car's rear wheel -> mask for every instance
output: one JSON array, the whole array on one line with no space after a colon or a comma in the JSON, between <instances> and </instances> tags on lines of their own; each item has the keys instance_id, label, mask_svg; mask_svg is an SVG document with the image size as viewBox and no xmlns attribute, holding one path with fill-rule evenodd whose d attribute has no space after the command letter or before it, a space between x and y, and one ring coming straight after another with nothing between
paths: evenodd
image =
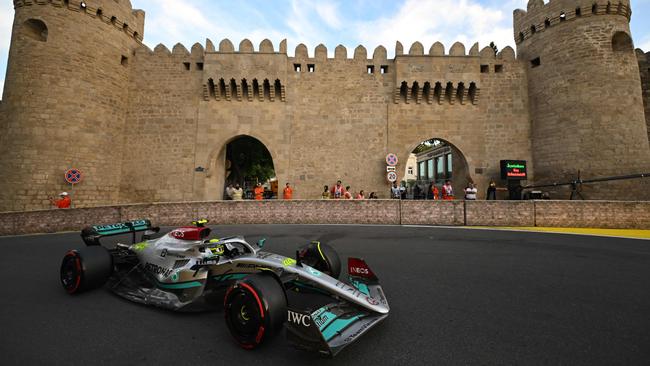
<instances>
[{"instance_id":1,"label":"car's rear wheel","mask_svg":"<svg viewBox=\"0 0 650 366\"><path fill-rule=\"evenodd\" d=\"M341 262L337 253L333 248L326 244L315 241L299 248L298 255L303 263L310 266L335 278L339 277L341 270Z\"/></svg>"},{"instance_id":2,"label":"car's rear wheel","mask_svg":"<svg viewBox=\"0 0 650 366\"><path fill-rule=\"evenodd\" d=\"M92 246L68 251L63 258L60 270L60 280L65 290L70 294L74 294L103 286L110 276L113 270L112 258L108 250L100 246Z\"/></svg>"},{"instance_id":3,"label":"car's rear wheel","mask_svg":"<svg viewBox=\"0 0 650 366\"><path fill-rule=\"evenodd\" d=\"M274 334L279 331L286 320L287 304L285 293L281 285L273 275L258 273L249 276L231 286L227 291L224 301L224 309L226 322L232 336L243 348L250 349L257 348Z\"/></svg>"}]
</instances>

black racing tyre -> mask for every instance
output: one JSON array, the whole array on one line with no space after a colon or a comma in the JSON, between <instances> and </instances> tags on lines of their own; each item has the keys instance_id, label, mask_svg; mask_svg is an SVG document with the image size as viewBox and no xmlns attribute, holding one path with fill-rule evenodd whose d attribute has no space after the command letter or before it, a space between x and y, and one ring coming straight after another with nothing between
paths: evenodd
<instances>
[{"instance_id":1,"label":"black racing tyre","mask_svg":"<svg viewBox=\"0 0 650 366\"><path fill-rule=\"evenodd\" d=\"M74 294L94 289L104 285L112 273L113 269L112 257L108 250L100 246L90 246L79 249L68 251L63 258L60 271L60 280L65 290L70 294Z\"/></svg>"},{"instance_id":2,"label":"black racing tyre","mask_svg":"<svg viewBox=\"0 0 650 366\"><path fill-rule=\"evenodd\" d=\"M287 301L283 287L273 275L261 273L257 273L248 276L232 285L225 294L224 305L225 319L231 334L241 347L248 349L255 349L280 330L286 321L287 311Z\"/></svg>"},{"instance_id":3,"label":"black racing tyre","mask_svg":"<svg viewBox=\"0 0 650 366\"><path fill-rule=\"evenodd\" d=\"M303 263L310 266L335 278L339 277L341 270L341 262L337 253L333 248L326 244L314 241L309 244L303 246L299 248L298 255Z\"/></svg>"}]
</instances>

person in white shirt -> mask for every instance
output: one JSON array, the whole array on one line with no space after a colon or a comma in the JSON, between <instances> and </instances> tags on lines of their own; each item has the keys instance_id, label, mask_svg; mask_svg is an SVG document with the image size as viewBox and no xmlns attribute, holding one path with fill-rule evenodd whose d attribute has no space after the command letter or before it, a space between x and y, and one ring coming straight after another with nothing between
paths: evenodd
<instances>
[{"instance_id":1,"label":"person in white shirt","mask_svg":"<svg viewBox=\"0 0 650 366\"><path fill-rule=\"evenodd\" d=\"M477 190L473 183L469 183L468 187L466 188L465 189L465 199L468 200L476 200Z\"/></svg>"}]
</instances>

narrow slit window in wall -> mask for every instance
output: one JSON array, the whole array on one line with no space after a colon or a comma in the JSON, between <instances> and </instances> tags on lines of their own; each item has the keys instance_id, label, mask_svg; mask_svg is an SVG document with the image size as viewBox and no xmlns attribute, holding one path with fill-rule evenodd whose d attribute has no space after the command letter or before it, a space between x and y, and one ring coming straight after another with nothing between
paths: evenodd
<instances>
[{"instance_id":1,"label":"narrow slit window in wall","mask_svg":"<svg viewBox=\"0 0 650 366\"><path fill-rule=\"evenodd\" d=\"M386 65L382 65L380 68L380 70L381 74L385 74L388 73L388 66Z\"/></svg>"},{"instance_id":2,"label":"narrow slit window in wall","mask_svg":"<svg viewBox=\"0 0 650 366\"><path fill-rule=\"evenodd\" d=\"M503 71L503 65L495 65L495 73L502 73Z\"/></svg>"},{"instance_id":3,"label":"narrow slit window in wall","mask_svg":"<svg viewBox=\"0 0 650 366\"><path fill-rule=\"evenodd\" d=\"M204 63L200 62L199 62L195 64L197 65L196 66L197 70L202 71L204 68Z\"/></svg>"},{"instance_id":4,"label":"narrow slit window in wall","mask_svg":"<svg viewBox=\"0 0 650 366\"><path fill-rule=\"evenodd\" d=\"M294 71L297 72L301 72L301 64L296 64L292 65L294 66Z\"/></svg>"},{"instance_id":5,"label":"narrow slit window in wall","mask_svg":"<svg viewBox=\"0 0 650 366\"><path fill-rule=\"evenodd\" d=\"M374 65L367 65L367 74L374 74Z\"/></svg>"},{"instance_id":6,"label":"narrow slit window in wall","mask_svg":"<svg viewBox=\"0 0 650 366\"><path fill-rule=\"evenodd\" d=\"M313 64L308 64L307 67L309 73L314 73L315 71L315 65Z\"/></svg>"},{"instance_id":7,"label":"narrow slit window in wall","mask_svg":"<svg viewBox=\"0 0 650 366\"><path fill-rule=\"evenodd\" d=\"M188 62L183 62L184 68L187 72L188 71L190 70L190 63Z\"/></svg>"},{"instance_id":8,"label":"narrow slit window in wall","mask_svg":"<svg viewBox=\"0 0 650 366\"><path fill-rule=\"evenodd\" d=\"M489 73L489 65L480 65L480 72L483 73Z\"/></svg>"},{"instance_id":9,"label":"narrow slit window in wall","mask_svg":"<svg viewBox=\"0 0 650 366\"><path fill-rule=\"evenodd\" d=\"M533 68L538 67L541 65L541 61L539 57L536 58L532 60L531 61L531 65Z\"/></svg>"}]
</instances>

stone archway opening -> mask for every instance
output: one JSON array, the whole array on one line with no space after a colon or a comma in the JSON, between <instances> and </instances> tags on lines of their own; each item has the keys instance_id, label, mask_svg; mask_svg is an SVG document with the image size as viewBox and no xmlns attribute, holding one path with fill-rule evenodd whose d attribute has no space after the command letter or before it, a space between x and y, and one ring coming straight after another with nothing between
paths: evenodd
<instances>
[{"instance_id":1,"label":"stone archway opening","mask_svg":"<svg viewBox=\"0 0 650 366\"><path fill-rule=\"evenodd\" d=\"M413 199L433 199L433 186L436 186L441 195L443 185L449 180L454 190L455 199L462 199L464 190L472 180L469 171L469 167L466 159L462 152L454 145L446 140L434 137L418 143L409 155L407 160L402 184L406 189L406 198Z\"/></svg>"},{"instance_id":2,"label":"stone archway opening","mask_svg":"<svg viewBox=\"0 0 650 366\"><path fill-rule=\"evenodd\" d=\"M268 199L277 197L277 182L274 164L271 154L264 144L255 138L245 135L234 138L225 146L224 199L229 199L226 195L225 188L232 184L233 186L238 184L244 189L244 198L253 199L253 190L257 183L261 183L265 188L264 198Z\"/></svg>"}]
</instances>

